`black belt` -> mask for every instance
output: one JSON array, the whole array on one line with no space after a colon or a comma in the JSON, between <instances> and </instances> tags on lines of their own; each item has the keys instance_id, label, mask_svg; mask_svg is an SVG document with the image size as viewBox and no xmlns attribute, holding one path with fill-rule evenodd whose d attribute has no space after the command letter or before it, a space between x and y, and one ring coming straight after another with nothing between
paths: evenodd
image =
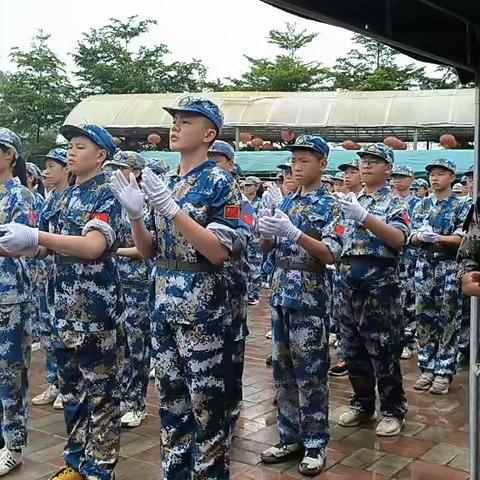
<instances>
[{"instance_id":1,"label":"black belt","mask_svg":"<svg viewBox=\"0 0 480 480\"><path fill-rule=\"evenodd\" d=\"M455 260L457 256L457 249L455 249L433 244L423 243L419 245L423 257L430 260L438 260L440 261Z\"/></svg>"},{"instance_id":2,"label":"black belt","mask_svg":"<svg viewBox=\"0 0 480 480\"><path fill-rule=\"evenodd\" d=\"M216 266L212 264L204 262L189 262L173 260L169 259L170 260L157 260L156 263L157 266L173 271L203 272L204 273L217 273L221 271L223 267Z\"/></svg>"},{"instance_id":3,"label":"black belt","mask_svg":"<svg viewBox=\"0 0 480 480\"><path fill-rule=\"evenodd\" d=\"M358 265L367 266L371 265L375 266L388 268L389 267L396 267L398 264L398 258L382 257L378 257L371 255L360 255L358 256L345 256L340 258L340 263L353 266Z\"/></svg>"},{"instance_id":4,"label":"black belt","mask_svg":"<svg viewBox=\"0 0 480 480\"><path fill-rule=\"evenodd\" d=\"M278 260L275 262L275 266L287 270L295 270L311 272L324 273L326 270L326 266L318 262L306 262L302 263L296 262L291 262L287 260Z\"/></svg>"},{"instance_id":5,"label":"black belt","mask_svg":"<svg viewBox=\"0 0 480 480\"><path fill-rule=\"evenodd\" d=\"M54 254L54 260L55 264L59 265L72 264L89 264L103 262L111 257L110 255L98 258L99 259L92 260L74 256L69 256Z\"/></svg>"}]
</instances>

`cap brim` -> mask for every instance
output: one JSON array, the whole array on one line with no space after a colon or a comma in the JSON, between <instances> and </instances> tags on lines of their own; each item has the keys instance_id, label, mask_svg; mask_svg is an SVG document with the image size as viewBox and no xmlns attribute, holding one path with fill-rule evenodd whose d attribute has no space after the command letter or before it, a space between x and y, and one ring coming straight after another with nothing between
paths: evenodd
<instances>
[{"instance_id":1,"label":"cap brim","mask_svg":"<svg viewBox=\"0 0 480 480\"><path fill-rule=\"evenodd\" d=\"M443 165L439 165L433 164L431 165L429 165L425 166L425 170L428 172L429 172L434 168L442 168L456 174L456 171L450 168Z\"/></svg>"},{"instance_id":2,"label":"cap brim","mask_svg":"<svg viewBox=\"0 0 480 480\"><path fill-rule=\"evenodd\" d=\"M410 175L402 173L391 173L390 176L391 177L401 176L410 178L414 178L414 176L412 175Z\"/></svg>"},{"instance_id":3,"label":"cap brim","mask_svg":"<svg viewBox=\"0 0 480 480\"><path fill-rule=\"evenodd\" d=\"M308 150L317 153L326 157L327 155L318 151L318 150L308 145L288 145L284 147L284 149L289 151L302 150Z\"/></svg>"},{"instance_id":4,"label":"cap brim","mask_svg":"<svg viewBox=\"0 0 480 480\"><path fill-rule=\"evenodd\" d=\"M344 172L349 168L353 168L357 170L360 170L358 166L350 164L342 164L338 166L338 168L339 170Z\"/></svg>"},{"instance_id":5,"label":"cap brim","mask_svg":"<svg viewBox=\"0 0 480 480\"><path fill-rule=\"evenodd\" d=\"M35 159L41 160L40 159L45 161L48 160L56 161L56 162L67 166L68 162L65 158L65 160L61 160L61 159L46 155L37 155L36 154Z\"/></svg>"}]
</instances>

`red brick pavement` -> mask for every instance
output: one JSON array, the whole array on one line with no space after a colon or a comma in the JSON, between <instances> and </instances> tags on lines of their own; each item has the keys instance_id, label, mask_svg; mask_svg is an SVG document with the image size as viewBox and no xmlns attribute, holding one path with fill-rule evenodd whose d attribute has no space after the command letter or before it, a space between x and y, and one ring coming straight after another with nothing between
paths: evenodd
<instances>
[{"instance_id":1,"label":"red brick pavement","mask_svg":"<svg viewBox=\"0 0 480 480\"><path fill-rule=\"evenodd\" d=\"M342 428L336 424L337 417L347 408L350 389L348 379L331 379L330 386L331 438L328 450L327 470L316 478L320 480L382 480L386 479L443 480L465 480L468 476L468 372L461 372L454 381L451 393L446 397L414 392L412 385L416 377L415 359L402 363L410 408L405 428L399 437L388 439L375 437L373 425L360 428ZM262 465L259 460L260 452L277 442L276 411L272 404L274 393L271 368L265 366L265 357L270 352L271 342L264 337L269 328L270 319L264 290L261 304L250 309L250 336L247 343L244 382L244 408L236 430L236 438L231 452L232 464L232 478L239 480L289 480L301 478L294 461L272 466ZM61 452L65 437L65 430L62 413L53 411L51 407L32 407L30 409L30 445L26 451L23 465L6 477L10 480L46 480L61 464ZM123 431L121 457L117 470L117 480L133 479L144 480L160 479L159 423L156 410L159 401L151 384L148 393L148 418L139 428ZM34 352L31 373L31 397L39 393L44 389L43 368L43 354ZM337 357L332 349L332 362Z\"/></svg>"}]
</instances>

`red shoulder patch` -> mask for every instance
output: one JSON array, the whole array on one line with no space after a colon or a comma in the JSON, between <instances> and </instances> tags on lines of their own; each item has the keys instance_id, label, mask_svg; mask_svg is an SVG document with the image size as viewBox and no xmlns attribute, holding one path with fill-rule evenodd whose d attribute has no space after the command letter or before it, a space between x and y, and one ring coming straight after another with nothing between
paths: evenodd
<instances>
[{"instance_id":1,"label":"red shoulder patch","mask_svg":"<svg viewBox=\"0 0 480 480\"><path fill-rule=\"evenodd\" d=\"M236 220L240 219L240 206L236 205L228 205L224 207L224 218L228 220Z\"/></svg>"},{"instance_id":2,"label":"red shoulder patch","mask_svg":"<svg viewBox=\"0 0 480 480\"><path fill-rule=\"evenodd\" d=\"M402 218L408 226L411 222L410 218L408 214L408 213L405 212L402 216Z\"/></svg>"},{"instance_id":3,"label":"red shoulder patch","mask_svg":"<svg viewBox=\"0 0 480 480\"><path fill-rule=\"evenodd\" d=\"M243 213L242 218L243 221L249 226L253 226L254 220L252 216L246 213Z\"/></svg>"},{"instance_id":4,"label":"red shoulder patch","mask_svg":"<svg viewBox=\"0 0 480 480\"><path fill-rule=\"evenodd\" d=\"M343 237L345 233L345 227L342 225L337 224L335 228L335 233L338 235Z\"/></svg>"},{"instance_id":5,"label":"red shoulder patch","mask_svg":"<svg viewBox=\"0 0 480 480\"><path fill-rule=\"evenodd\" d=\"M35 211L34 210L30 210L29 215L29 220L33 226L37 224L37 215Z\"/></svg>"},{"instance_id":6,"label":"red shoulder patch","mask_svg":"<svg viewBox=\"0 0 480 480\"><path fill-rule=\"evenodd\" d=\"M96 219L109 223L110 216L106 213L92 213L91 215L91 219Z\"/></svg>"}]
</instances>

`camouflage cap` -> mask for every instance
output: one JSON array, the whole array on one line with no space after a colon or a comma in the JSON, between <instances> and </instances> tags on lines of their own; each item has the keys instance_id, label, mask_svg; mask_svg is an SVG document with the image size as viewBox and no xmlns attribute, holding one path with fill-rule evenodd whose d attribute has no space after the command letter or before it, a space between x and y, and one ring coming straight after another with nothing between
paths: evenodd
<instances>
[{"instance_id":1,"label":"camouflage cap","mask_svg":"<svg viewBox=\"0 0 480 480\"><path fill-rule=\"evenodd\" d=\"M245 178L244 185L259 185L262 183L260 179L257 177L253 176L249 176Z\"/></svg>"},{"instance_id":2,"label":"camouflage cap","mask_svg":"<svg viewBox=\"0 0 480 480\"><path fill-rule=\"evenodd\" d=\"M422 179L417 179L412 183L411 188L412 189L416 189L423 188L427 189L429 188L429 184L426 180Z\"/></svg>"},{"instance_id":3,"label":"camouflage cap","mask_svg":"<svg viewBox=\"0 0 480 480\"><path fill-rule=\"evenodd\" d=\"M35 164L31 162L26 162L26 169L28 174L36 178L37 179L41 179L42 175L42 173L39 167Z\"/></svg>"},{"instance_id":4,"label":"camouflage cap","mask_svg":"<svg viewBox=\"0 0 480 480\"><path fill-rule=\"evenodd\" d=\"M452 160L444 158L439 158L432 161L432 162L425 166L425 171L430 172L433 168L437 167L441 167L450 171L455 174L456 172L456 166L454 162Z\"/></svg>"},{"instance_id":5,"label":"camouflage cap","mask_svg":"<svg viewBox=\"0 0 480 480\"><path fill-rule=\"evenodd\" d=\"M117 166L128 168L135 170L141 170L146 167L146 162L144 158L139 153L132 151L119 151L114 155L113 159L107 162L108 165Z\"/></svg>"},{"instance_id":6,"label":"camouflage cap","mask_svg":"<svg viewBox=\"0 0 480 480\"><path fill-rule=\"evenodd\" d=\"M329 151L329 147L327 143L321 136L313 135L301 135L296 139L294 144L286 146L285 149L290 151L301 150L310 150L320 154L325 157L328 157Z\"/></svg>"},{"instance_id":7,"label":"camouflage cap","mask_svg":"<svg viewBox=\"0 0 480 480\"><path fill-rule=\"evenodd\" d=\"M389 163L394 164L394 153L392 149L383 143L373 143L364 147L356 153L361 157L365 155L371 155L382 159Z\"/></svg>"},{"instance_id":8,"label":"camouflage cap","mask_svg":"<svg viewBox=\"0 0 480 480\"><path fill-rule=\"evenodd\" d=\"M287 170L292 168L292 159L291 157L285 161L285 163L278 165L277 164L277 168L284 170Z\"/></svg>"},{"instance_id":9,"label":"camouflage cap","mask_svg":"<svg viewBox=\"0 0 480 480\"><path fill-rule=\"evenodd\" d=\"M332 176L327 174L328 175L324 175L321 177L321 181L324 182L331 183L329 184L334 185L334 180Z\"/></svg>"},{"instance_id":10,"label":"camouflage cap","mask_svg":"<svg viewBox=\"0 0 480 480\"><path fill-rule=\"evenodd\" d=\"M396 165L395 167L394 165L391 175L392 177L397 176L404 176L413 178L414 176L414 172L412 168L406 165Z\"/></svg>"},{"instance_id":11,"label":"camouflage cap","mask_svg":"<svg viewBox=\"0 0 480 480\"><path fill-rule=\"evenodd\" d=\"M35 158L40 158L46 160L53 160L62 165L65 166L67 165L67 150L63 148L55 148L51 150L50 150L47 155L42 155Z\"/></svg>"},{"instance_id":12,"label":"camouflage cap","mask_svg":"<svg viewBox=\"0 0 480 480\"><path fill-rule=\"evenodd\" d=\"M334 177L334 180L339 180L343 181L344 179L344 172L342 171L338 172L337 172Z\"/></svg>"},{"instance_id":13,"label":"camouflage cap","mask_svg":"<svg viewBox=\"0 0 480 480\"><path fill-rule=\"evenodd\" d=\"M152 170L156 175L162 175L166 174L169 170L169 168L167 164L163 159L155 158L148 158L144 161L146 161L146 166Z\"/></svg>"},{"instance_id":14,"label":"camouflage cap","mask_svg":"<svg viewBox=\"0 0 480 480\"><path fill-rule=\"evenodd\" d=\"M215 153L223 155L229 160L232 161L234 160L235 154L233 147L228 143L224 141L218 140L213 143L209 150L209 153Z\"/></svg>"},{"instance_id":15,"label":"camouflage cap","mask_svg":"<svg viewBox=\"0 0 480 480\"><path fill-rule=\"evenodd\" d=\"M452 188L452 192L455 193L462 193L463 189L463 187L461 183L455 183L453 187Z\"/></svg>"},{"instance_id":16,"label":"camouflage cap","mask_svg":"<svg viewBox=\"0 0 480 480\"><path fill-rule=\"evenodd\" d=\"M344 172L349 168L354 168L358 170L359 170L359 160L358 158L354 158L348 163L344 163L339 165L338 168L340 171Z\"/></svg>"},{"instance_id":17,"label":"camouflage cap","mask_svg":"<svg viewBox=\"0 0 480 480\"><path fill-rule=\"evenodd\" d=\"M17 157L23 153L23 147L22 142L19 136L10 129L4 127L0 127L0 144L13 149L15 152Z\"/></svg>"},{"instance_id":18,"label":"camouflage cap","mask_svg":"<svg viewBox=\"0 0 480 480\"><path fill-rule=\"evenodd\" d=\"M72 138L79 137L85 137L98 146L98 147L107 151L107 159L112 159L117 149L117 145L111 134L104 128L98 125L91 124L80 126L70 125L64 125L60 128L60 132L69 142Z\"/></svg>"}]
</instances>

